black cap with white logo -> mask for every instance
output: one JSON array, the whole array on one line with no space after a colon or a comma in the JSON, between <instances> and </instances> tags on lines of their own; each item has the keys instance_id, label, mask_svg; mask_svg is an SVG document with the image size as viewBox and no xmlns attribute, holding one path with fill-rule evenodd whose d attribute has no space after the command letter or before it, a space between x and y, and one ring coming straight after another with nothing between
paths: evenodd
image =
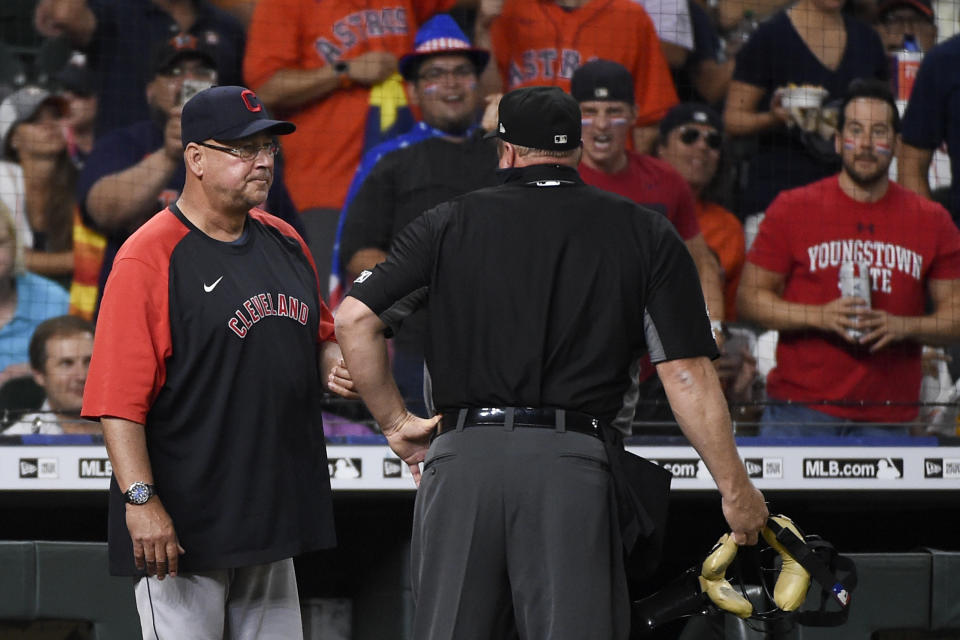
<instances>
[{"instance_id":1,"label":"black cap with white logo","mask_svg":"<svg viewBox=\"0 0 960 640\"><path fill-rule=\"evenodd\" d=\"M618 101L625 102L631 105L635 104L634 84L632 76L628 70L622 65L612 61L599 59L587 63L575 70L571 80L571 94L577 102L596 101Z\"/></svg>"},{"instance_id":2,"label":"black cap with white logo","mask_svg":"<svg viewBox=\"0 0 960 640\"><path fill-rule=\"evenodd\" d=\"M675 105L661 121L659 125L660 135L665 137L675 128L688 124L698 124L711 126L719 132L723 133L723 121L719 114L712 108L704 104L692 102Z\"/></svg>"},{"instance_id":3,"label":"black cap with white logo","mask_svg":"<svg viewBox=\"0 0 960 640\"><path fill-rule=\"evenodd\" d=\"M499 104L498 129L490 132L486 137L497 137L509 143L541 150L558 151L575 149L581 145L581 115L578 103L560 88L538 86L514 90L504 95Z\"/></svg>"},{"instance_id":4,"label":"black cap with white logo","mask_svg":"<svg viewBox=\"0 0 960 640\"><path fill-rule=\"evenodd\" d=\"M262 131L276 135L292 134L296 128L292 123L270 119L266 109L254 92L246 88L238 86L220 86L201 91L191 98L183 108L181 119L181 138L184 146L191 142L201 142L208 139L227 141L241 139Z\"/></svg>"}]
</instances>

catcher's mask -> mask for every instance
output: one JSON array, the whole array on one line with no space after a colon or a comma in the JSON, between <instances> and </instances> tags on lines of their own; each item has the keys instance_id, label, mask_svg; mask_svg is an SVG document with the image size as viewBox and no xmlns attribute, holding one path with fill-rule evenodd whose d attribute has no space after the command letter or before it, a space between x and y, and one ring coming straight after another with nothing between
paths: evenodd
<instances>
[{"instance_id":1,"label":"catcher's mask","mask_svg":"<svg viewBox=\"0 0 960 640\"><path fill-rule=\"evenodd\" d=\"M831 544L814 535L804 536L790 519L780 514L769 518L761 535L770 547L758 552L738 554L738 547L729 534L722 536L701 565L692 567L667 586L654 594L634 603L632 612L634 632L650 631L663 624L681 617L729 612L746 619L765 621L791 617L799 624L807 626L839 626L847 620L851 601L850 595L856 584L856 569L853 561L838 554ZM747 598L744 579L744 564L751 564L773 609L757 612L753 603ZM799 611L806 599L812 577L820 586L820 603L816 610ZM727 568L735 566L740 589L733 586L727 578ZM828 603L831 599L837 605L828 611Z\"/></svg>"}]
</instances>

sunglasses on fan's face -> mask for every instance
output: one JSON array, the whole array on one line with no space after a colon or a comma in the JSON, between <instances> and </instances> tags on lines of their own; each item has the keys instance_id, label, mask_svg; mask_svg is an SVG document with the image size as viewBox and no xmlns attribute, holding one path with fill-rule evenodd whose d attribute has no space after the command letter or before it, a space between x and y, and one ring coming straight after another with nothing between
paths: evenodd
<instances>
[{"instance_id":1,"label":"sunglasses on fan's face","mask_svg":"<svg viewBox=\"0 0 960 640\"><path fill-rule=\"evenodd\" d=\"M720 148L722 143L722 138L721 134L715 131L705 132L695 128L687 128L682 130L679 137L680 141L686 145L693 145L703 136L707 145L712 149L716 150Z\"/></svg>"}]
</instances>

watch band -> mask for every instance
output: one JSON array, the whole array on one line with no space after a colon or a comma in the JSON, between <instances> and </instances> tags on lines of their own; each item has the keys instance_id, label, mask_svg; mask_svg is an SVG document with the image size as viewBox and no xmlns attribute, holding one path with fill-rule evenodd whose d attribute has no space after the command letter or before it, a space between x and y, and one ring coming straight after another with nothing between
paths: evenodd
<instances>
[{"instance_id":1,"label":"watch band","mask_svg":"<svg viewBox=\"0 0 960 640\"><path fill-rule=\"evenodd\" d=\"M126 504L140 505L145 504L149 499L157 494L155 485L146 483L141 481L138 481L131 484L123 494Z\"/></svg>"},{"instance_id":2,"label":"watch band","mask_svg":"<svg viewBox=\"0 0 960 640\"><path fill-rule=\"evenodd\" d=\"M349 74L349 64L345 61L340 60L333 64L333 69L337 76L339 88L344 89L351 87L353 85L353 81Z\"/></svg>"}]
</instances>

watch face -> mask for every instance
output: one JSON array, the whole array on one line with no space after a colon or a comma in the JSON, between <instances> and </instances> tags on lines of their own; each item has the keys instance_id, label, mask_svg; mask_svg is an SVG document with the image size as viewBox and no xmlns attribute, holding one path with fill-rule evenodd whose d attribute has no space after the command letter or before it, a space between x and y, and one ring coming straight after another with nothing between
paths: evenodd
<instances>
[{"instance_id":1,"label":"watch face","mask_svg":"<svg viewBox=\"0 0 960 640\"><path fill-rule=\"evenodd\" d=\"M130 503L139 505L147 502L152 494L150 488L147 484L140 482L136 482L127 490L127 499Z\"/></svg>"}]
</instances>

